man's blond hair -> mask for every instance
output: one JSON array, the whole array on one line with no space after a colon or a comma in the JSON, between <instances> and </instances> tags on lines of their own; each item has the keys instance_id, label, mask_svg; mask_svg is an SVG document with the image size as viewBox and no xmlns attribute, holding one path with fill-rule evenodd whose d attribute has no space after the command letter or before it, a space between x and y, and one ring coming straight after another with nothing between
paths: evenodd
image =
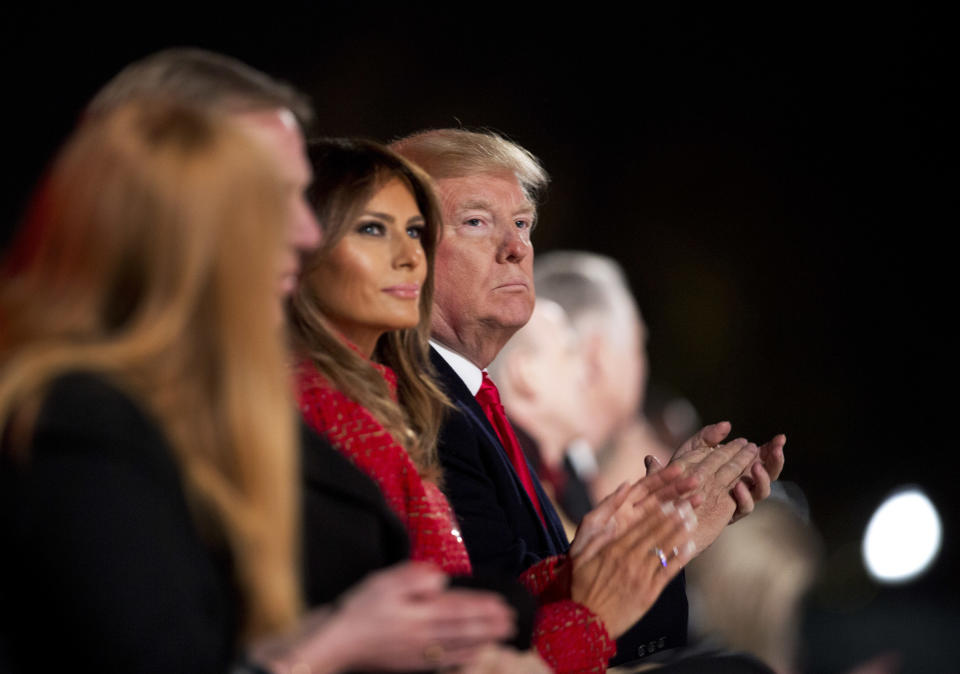
<instances>
[{"instance_id":1,"label":"man's blond hair","mask_svg":"<svg viewBox=\"0 0 960 674\"><path fill-rule=\"evenodd\" d=\"M508 171L516 176L527 198L535 205L550 179L537 158L531 152L494 131L474 131L447 128L422 131L391 142L390 149L419 165L434 179L461 177L484 173L492 173Z\"/></svg>"}]
</instances>

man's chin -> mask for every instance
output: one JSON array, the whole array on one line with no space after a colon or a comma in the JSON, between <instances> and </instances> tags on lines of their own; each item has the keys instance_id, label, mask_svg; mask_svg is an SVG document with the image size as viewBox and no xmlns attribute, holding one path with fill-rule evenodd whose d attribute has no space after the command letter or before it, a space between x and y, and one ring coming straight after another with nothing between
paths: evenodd
<instances>
[{"instance_id":1,"label":"man's chin","mask_svg":"<svg viewBox=\"0 0 960 674\"><path fill-rule=\"evenodd\" d=\"M527 324L531 317L533 310L533 301L528 302L524 301L511 303L513 306L507 306L501 305L495 313L491 322L504 329L518 330Z\"/></svg>"}]
</instances>

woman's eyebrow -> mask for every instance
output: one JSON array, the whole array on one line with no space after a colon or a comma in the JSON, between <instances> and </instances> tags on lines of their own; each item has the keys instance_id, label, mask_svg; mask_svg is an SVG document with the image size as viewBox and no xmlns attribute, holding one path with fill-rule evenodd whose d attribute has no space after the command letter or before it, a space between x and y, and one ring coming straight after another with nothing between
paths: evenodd
<instances>
[{"instance_id":1,"label":"woman's eyebrow","mask_svg":"<svg viewBox=\"0 0 960 674\"><path fill-rule=\"evenodd\" d=\"M395 220L394 216L390 214L381 212L369 211L364 211L361 216L370 216L392 222L396 221Z\"/></svg>"}]
</instances>

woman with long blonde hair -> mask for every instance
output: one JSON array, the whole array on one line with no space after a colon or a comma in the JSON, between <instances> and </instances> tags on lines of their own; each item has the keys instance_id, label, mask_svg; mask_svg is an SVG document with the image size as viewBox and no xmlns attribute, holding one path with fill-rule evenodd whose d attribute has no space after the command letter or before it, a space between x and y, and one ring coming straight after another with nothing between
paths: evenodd
<instances>
[{"instance_id":1,"label":"woman with long blonde hair","mask_svg":"<svg viewBox=\"0 0 960 674\"><path fill-rule=\"evenodd\" d=\"M47 459L28 449L31 443L43 443L50 404L85 394L137 401L145 419L154 420L168 440L191 512L203 527L220 533L244 590L242 631L251 636L292 622L297 610L297 581L293 573L295 496L286 487L294 477L294 445L286 382L282 374L284 346L277 322L263 319L276 309L275 286L283 245L283 194L269 162L236 130L185 110L138 104L83 125L61 153L37 193L19 242L15 245L3 275L0 412L6 434L3 454L29 465Z\"/></svg>"},{"instance_id":2,"label":"woman with long blonde hair","mask_svg":"<svg viewBox=\"0 0 960 674\"><path fill-rule=\"evenodd\" d=\"M0 670L25 671L80 668L103 671L225 671L250 652L262 668L319 672L353 668L417 669L426 666L423 641L448 630L450 612L469 615L475 639L465 639L464 647L506 635L512 629L508 610L497 599L457 596L443 590L445 578L435 571L411 565L379 573L344 597L337 611L322 609L303 618L300 600L297 447L278 279L288 272L290 205L282 173L255 137L225 118L158 101L138 101L85 119L58 155L35 195L24 228L0 270L0 539Z\"/></svg>"}]
</instances>

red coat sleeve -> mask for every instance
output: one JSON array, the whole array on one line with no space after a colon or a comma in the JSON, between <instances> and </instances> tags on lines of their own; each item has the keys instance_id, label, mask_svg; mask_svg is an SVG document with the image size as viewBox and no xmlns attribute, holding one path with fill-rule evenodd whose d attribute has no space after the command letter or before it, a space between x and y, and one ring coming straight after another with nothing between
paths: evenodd
<instances>
[{"instance_id":1,"label":"red coat sleeve","mask_svg":"<svg viewBox=\"0 0 960 674\"><path fill-rule=\"evenodd\" d=\"M556 556L544 560L524 572L519 580L541 602L534 621L533 642L542 658L557 672L605 672L608 660L616 653L616 641L609 635L601 619L584 606L570 599L570 569L566 556Z\"/></svg>"}]
</instances>

